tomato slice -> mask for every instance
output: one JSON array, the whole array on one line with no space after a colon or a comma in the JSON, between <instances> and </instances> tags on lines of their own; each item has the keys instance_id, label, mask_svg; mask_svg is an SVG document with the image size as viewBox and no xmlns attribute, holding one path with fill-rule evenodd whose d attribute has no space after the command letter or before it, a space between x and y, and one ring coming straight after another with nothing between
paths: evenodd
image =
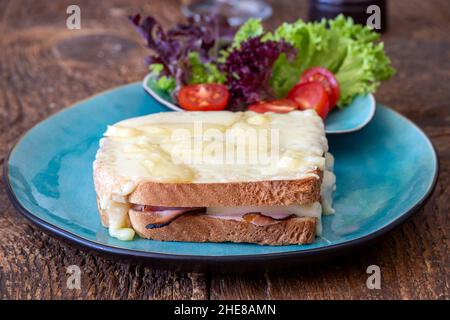
<instances>
[{"instance_id":1,"label":"tomato slice","mask_svg":"<svg viewBox=\"0 0 450 320\"><path fill-rule=\"evenodd\" d=\"M196 84L182 87L178 93L178 101L183 109L191 111L212 111L223 110L227 106L230 94L226 86L219 84Z\"/></svg>"},{"instance_id":2,"label":"tomato slice","mask_svg":"<svg viewBox=\"0 0 450 320\"><path fill-rule=\"evenodd\" d=\"M279 100L268 101L270 102L263 101L252 105L248 107L248 110L260 113L270 112L281 113L287 113L294 110L298 109L298 108L297 104L293 101L288 99L277 99Z\"/></svg>"},{"instance_id":3,"label":"tomato slice","mask_svg":"<svg viewBox=\"0 0 450 320\"><path fill-rule=\"evenodd\" d=\"M300 110L311 109L315 109L318 114L325 120L326 117L329 111L329 99L326 90L323 85L319 82L308 82L295 85L288 94L288 98L295 102L298 106Z\"/></svg>"},{"instance_id":4,"label":"tomato slice","mask_svg":"<svg viewBox=\"0 0 450 320\"><path fill-rule=\"evenodd\" d=\"M301 78L300 83L313 82L320 82L325 88L329 96L330 111L334 108L340 96L340 88L337 80L333 73L327 69L322 67L315 67L305 70Z\"/></svg>"}]
</instances>

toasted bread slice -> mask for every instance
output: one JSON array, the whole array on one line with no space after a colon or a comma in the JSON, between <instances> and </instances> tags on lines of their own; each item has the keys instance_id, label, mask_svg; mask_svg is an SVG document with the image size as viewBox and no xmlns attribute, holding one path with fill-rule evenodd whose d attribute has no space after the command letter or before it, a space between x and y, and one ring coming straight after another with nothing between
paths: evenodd
<instances>
[{"instance_id":1,"label":"toasted bread slice","mask_svg":"<svg viewBox=\"0 0 450 320\"><path fill-rule=\"evenodd\" d=\"M167 183L147 181L140 182L128 196L128 201L133 204L174 207L194 207L231 206L247 206L305 204L313 203L320 200L320 191L322 180L322 170L313 170L311 176L297 180L276 180L241 182L223 183ZM94 169L94 181L97 192L101 195L104 188L116 189L120 188L120 177L113 176L114 171L104 170L99 166ZM117 184L108 187L108 183Z\"/></svg>"},{"instance_id":2,"label":"toasted bread slice","mask_svg":"<svg viewBox=\"0 0 450 320\"><path fill-rule=\"evenodd\" d=\"M266 226L259 226L243 220L238 221L234 220L221 219L202 214L198 215L185 214L176 219L166 226L154 229L148 229L147 226L153 223L155 215L149 212L130 210L129 217L133 228L140 237L151 239L165 241L210 242L235 242L254 243L268 245L277 245L304 244L311 243L314 239L316 231L316 218L308 217L294 217Z\"/></svg>"}]
</instances>

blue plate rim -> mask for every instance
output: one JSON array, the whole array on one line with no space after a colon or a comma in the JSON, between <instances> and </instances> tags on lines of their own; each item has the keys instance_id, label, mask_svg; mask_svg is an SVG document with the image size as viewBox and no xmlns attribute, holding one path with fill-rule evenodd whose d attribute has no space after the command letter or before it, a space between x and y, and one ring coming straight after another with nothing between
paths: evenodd
<instances>
[{"instance_id":1,"label":"blue plate rim","mask_svg":"<svg viewBox=\"0 0 450 320\"><path fill-rule=\"evenodd\" d=\"M376 105L377 105L375 98L373 94L367 94L367 95L371 102L371 112L369 116L365 121L358 126L351 129L345 129L329 131L325 128L326 134L330 135L341 134L356 132L362 129L371 122L375 115L377 107Z\"/></svg>"},{"instance_id":2,"label":"blue plate rim","mask_svg":"<svg viewBox=\"0 0 450 320\"><path fill-rule=\"evenodd\" d=\"M10 157L16 147L32 130L43 122L62 112L75 107L84 101L92 98L123 87L139 83L140 81L102 91L87 98L78 101L70 106L62 109L46 118L32 127L19 137L9 151L4 162L2 178L6 188L6 194L15 208L20 213L28 220L35 224L42 229L59 238L66 239L77 245L99 252L107 254L118 255L124 258L144 258L152 260L159 259L170 261L178 261L205 262L209 261L218 262L240 262L257 261L262 259L266 260L274 260L312 256L358 247L367 244L395 228L405 221L415 212L422 208L433 192L436 186L440 170L439 159L435 146L422 129L409 119L396 111L390 108L389 109L409 123L418 130L420 134L424 136L430 147L433 153L436 171L435 169L432 181L427 191L424 194L412 207L405 211L396 218L377 230L361 237L336 244L315 248L285 252L253 254L235 255L192 255L156 252L127 249L107 245L87 239L65 230L57 226L38 217L22 205L14 193L9 177L9 163Z\"/></svg>"}]
</instances>

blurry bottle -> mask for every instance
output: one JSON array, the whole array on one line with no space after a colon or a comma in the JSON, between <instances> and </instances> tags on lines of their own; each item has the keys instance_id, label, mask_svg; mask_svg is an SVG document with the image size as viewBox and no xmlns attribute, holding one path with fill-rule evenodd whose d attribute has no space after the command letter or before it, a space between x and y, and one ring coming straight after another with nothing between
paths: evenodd
<instances>
[{"instance_id":1,"label":"blurry bottle","mask_svg":"<svg viewBox=\"0 0 450 320\"><path fill-rule=\"evenodd\" d=\"M374 22L381 22L374 29L379 32L383 32L387 30L388 25L387 16L387 0L309 0L309 19L316 22L322 18L333 18L342 13L346 16L352 17L356 23L365 25L374 26Z\"/></svg>"},{"instance_id":2,"label":"blurry bottle","mask_svg":"<svg viewBox=\"0 0 450 320\"><path fill-rule=\"evenodd\" d=\"M190 1L184 0L181 9L183 14L188 17L198 14L203 15L219 15L227 18L230 25L237 26L242 24L250 18L259 18L263 20L271 16L272 14L272 7L263 0L210 0Z\"/></svg>"}]
</instances>

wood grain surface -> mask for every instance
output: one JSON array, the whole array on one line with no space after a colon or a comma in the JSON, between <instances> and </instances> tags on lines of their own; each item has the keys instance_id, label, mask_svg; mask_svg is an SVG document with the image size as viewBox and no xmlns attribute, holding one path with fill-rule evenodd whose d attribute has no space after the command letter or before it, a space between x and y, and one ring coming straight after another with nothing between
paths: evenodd
<instances>
[{"instance_id":1,"label":"wood grain surface","mask_svg":"<svg viewBox=\"0 0 450 320\"><path fill-rule=\"evenodd\" d=\"M376 96L379 101L394 108L415 122L429 135L437 149L440 159L440 177L430 201L408 221L363 251L341 260L300 268L296 271L245 275L193 274L153 270L149 267L116 262L82 251L44 234L19 215L7 198L4 185L0 183L0 298L7 299L288 299L449 299L449 295L450 129L450 2L446 0L426 1L390 0L390 30L382 38L398 72L395 78L381 87ZM20 136L35 124L61 109L100 91L130 82L141 80L146 72L142 60L146 52L139 38L126 19L127 14L142 12L156 15L167 26L181 19L178 1L166 0L157 1L117 0L106 1L70 0L0 0L0 166L4 164L6 154ZM284 21L306 16L306 1L270 1L274 6L274 15L268 22L269 27ZM81 7L82 30L66 30L65 23L67 6L74 3ZM67 290L67 265L80 265L82 273L81 290ZM380 265L382 276L381 290L368 290L366 268L373 264Z\"/></svg>"}]
</instances>

